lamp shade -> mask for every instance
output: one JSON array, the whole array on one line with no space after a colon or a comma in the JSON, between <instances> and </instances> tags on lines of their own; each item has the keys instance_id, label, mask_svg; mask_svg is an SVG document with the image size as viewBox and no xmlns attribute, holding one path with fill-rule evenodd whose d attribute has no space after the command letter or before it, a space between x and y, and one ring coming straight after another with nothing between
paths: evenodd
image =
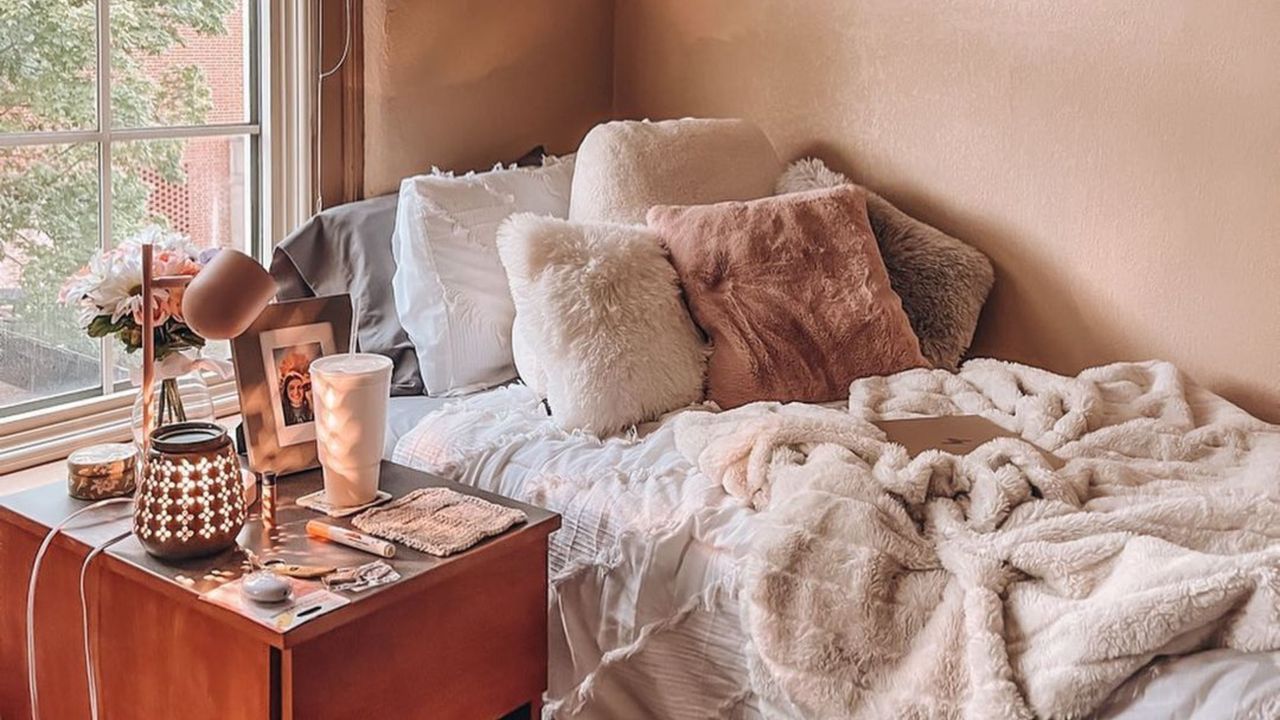
<instances>
[{"instance_id":1,"label":"lamp shade","mask_svg":"<svg viewBox=\"0 0 1280 720\"><path fill-rule=\"evenodd\" d=\"M201 337L213 340L231 339L243 333L261 313L276 293L276 283L264 267L246 254L230 249L223 249L193 278L185 291L182 305L186 324Z\"/></svg>"}]
</instances>

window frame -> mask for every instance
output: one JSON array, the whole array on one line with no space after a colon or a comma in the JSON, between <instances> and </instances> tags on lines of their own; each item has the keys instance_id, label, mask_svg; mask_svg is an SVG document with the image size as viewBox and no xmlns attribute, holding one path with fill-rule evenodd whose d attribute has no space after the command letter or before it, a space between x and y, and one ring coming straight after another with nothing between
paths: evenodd
<instances>
[{"instance_id":1,"label":"window frame","mask_svg":"<svg viewBox=\"0 0 1280 720\"><path fill-rule=\"evenodd\" d=\"M264 265L276 241L309 215L310 176L309 129L313 102L309 79L314 72L310 49L314 46L311 5L247 0L246 56L249 112L247 122L186 126L115 128L111 111L110 0L95 0L97 10L96 129L0 134L0 147L81 143L95 143L98 156L100 248L111 242L111 143L139 140L248 137L250 173L250 251ZM97 388L43 397L18 406L19 410L0 419L0 475L66 456L72 449L96 442L120 442L131 438L130 412L138 390L114 379L114 345L104 338L102 345L100 384ZM219 417L239 412L234 379L211 381L215 412Z\"/></svg>"}]
</instances>

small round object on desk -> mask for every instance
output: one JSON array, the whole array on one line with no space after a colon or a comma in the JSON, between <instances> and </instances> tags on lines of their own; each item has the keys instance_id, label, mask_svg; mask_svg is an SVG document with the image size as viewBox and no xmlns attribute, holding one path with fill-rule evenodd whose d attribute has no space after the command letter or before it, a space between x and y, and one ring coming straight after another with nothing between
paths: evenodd
<instances>
[{"instance_id":1,"label":"small round object on desk","mask_svg":"<svg viewBox=\"0 0 1280 720\"><path fill-rule=\"evenodd\" d=\"M288 599L292 593L292 587L289 580L271 571L256 571L245 576L242 582L241 591L246 598L259 603L273 603L282 602Z\"/></svg>"},{"instance_id":2,"label":"small round object on desk","mask_svg":"<svg viewBox=\"0 0 1280 720\"><path fill-rule=\"evenodd\" d=\"M138 466L138 452L133 444L102 444L81 448L71 453L67 460L68 476L68 494L77 499L94 501L107 498L123 496L133 492L137 484Z\"/></svg>"}]
</instances>

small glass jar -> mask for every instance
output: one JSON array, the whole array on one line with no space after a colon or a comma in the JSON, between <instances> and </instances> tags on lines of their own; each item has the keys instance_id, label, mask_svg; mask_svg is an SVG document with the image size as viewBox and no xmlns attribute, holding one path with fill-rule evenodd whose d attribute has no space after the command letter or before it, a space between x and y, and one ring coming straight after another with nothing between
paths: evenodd
<instances>
[{"instance_id":1,"label":"small glass jar","mask_svg":"<svg viewBox=\"0 0 1280 720\"><path fill-rule=\"evenodd\" d=\"M160 427L152 433L150 447L135 503L133 529L139 541L150 554L165 559L181 559L213 554L232 546L246 519L240 464L229 436L221 425L205 422L185 422Z\"/></svg>"}]
</instances>

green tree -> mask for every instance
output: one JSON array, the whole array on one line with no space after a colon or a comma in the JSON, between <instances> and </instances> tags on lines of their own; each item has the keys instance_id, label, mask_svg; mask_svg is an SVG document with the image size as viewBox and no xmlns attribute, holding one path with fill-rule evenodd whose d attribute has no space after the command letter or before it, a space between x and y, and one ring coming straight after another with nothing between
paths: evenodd
<instances>
[{"instance_id":1,"label":"green tree","mask_svg":"<svg viewBox=\"0 0 1280 720\"><path fill-rule=\"evenodd\" d=\"M73 310L56 305L56 298L63 279L83 265L99 245L98 149L90 144L30 146L0 149L0 257L21 267L22 287L16 297L0 298L0 330L92 355L96 345L77 327ZM0 133L91 129L96 127L96 2L92 0L4 0L0 5ZM235 0L111 0L111 103L115 127L202 124L211 108L211 92L200 67L148 62L184 44L184 36L226 34L225 20ZM182 140L120 142L112 146L112 234L118 241L144 226L165 221L148 213L147 202L154 181L183 182ZM13 304L7 318L2 306Z\"/></svg>"}]
</instances>

